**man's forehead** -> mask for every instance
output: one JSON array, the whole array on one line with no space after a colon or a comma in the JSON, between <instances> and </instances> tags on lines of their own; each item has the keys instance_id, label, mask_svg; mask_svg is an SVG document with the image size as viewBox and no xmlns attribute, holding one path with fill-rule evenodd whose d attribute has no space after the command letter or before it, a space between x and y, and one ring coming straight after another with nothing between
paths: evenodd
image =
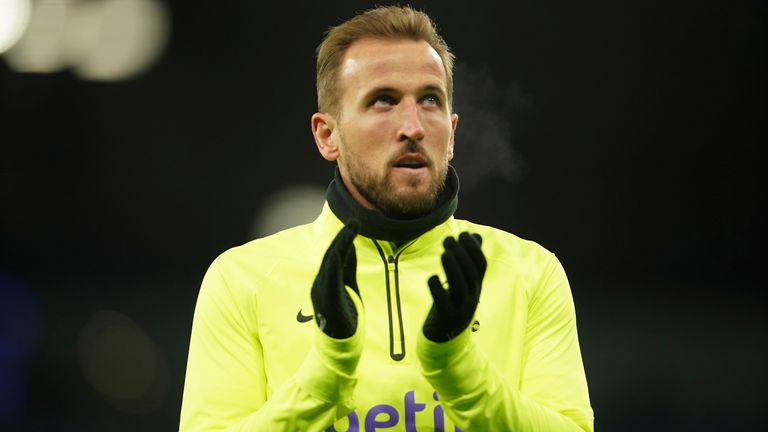
<instances>
[{"instance_id":1,"label":"man's forehead","mask_svg":"<svg viewBox=\"0 0 768 432\"><path fill-rule=\"evenodd\" d=\"M340 70L340 77L350 77L362 74L371 74L375 75L392 71L407 70L437 75L441 80L445 81L445 72L442 60L433 47L423 40L365 38L355 42L347 49Z\"/></svg>"}]
</instances>

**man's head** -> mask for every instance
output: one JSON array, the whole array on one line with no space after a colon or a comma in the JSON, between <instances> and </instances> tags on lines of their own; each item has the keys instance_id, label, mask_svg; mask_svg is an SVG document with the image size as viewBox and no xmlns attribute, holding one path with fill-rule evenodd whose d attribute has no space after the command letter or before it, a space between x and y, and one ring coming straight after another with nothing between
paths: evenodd
<instances>
[{"instance_id":1,"label":"man's head","mask_svg":"<svg viewBox=\"0 0 768 432\"><path fill-rule=\"evenodd\" d=\"M452 100L453 84L452 78L454 57L449 48L437 31L431 19L424 13L408 7L387 6L373 9L360 14L336 27L331 28L317 49L316 78L318 111L337 115L339 100L343 91L342 85L338 79L339 70L347 50L355 42L365 38L384 39L405 39L426 41L437 53L442 61L446 77L446 87L449 104Z\"/></svg>"},{"instance_id":2,"label":"man's head","mask_svg":"<svg viewBox=\"0 0 768 432\"><path fill-rule=\"evenodd\" d=\"M366 207L396 218L413 218L432 209L445 182L449 161L453 155L453 139L458 117L451 112L451 78L452 56L426 15L408 8L385 7L366 12L331 30L318 49L318 94L320 111L312 116L312 128L320 153L328 160L337 162L345 185L355 199Z\"/></svg>"}]
</instances>

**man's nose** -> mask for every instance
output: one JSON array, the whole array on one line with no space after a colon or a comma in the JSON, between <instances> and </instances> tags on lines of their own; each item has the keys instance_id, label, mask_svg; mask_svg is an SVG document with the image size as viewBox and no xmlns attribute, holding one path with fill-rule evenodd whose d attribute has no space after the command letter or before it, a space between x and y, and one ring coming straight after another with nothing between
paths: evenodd
<instances>
[{"instance_id":1,"label":"man's nose","mask_svg":"<svg viewBox=\"0 0 768 432\"><path fill-rule=\"evenodd\" d=\"M424 138L425 131L421 116L420 108L418 102L404 100L397 106L400 110L400 130L398 136L400 141L410 140L418 142Z\"/></svg>"}]
</instances>

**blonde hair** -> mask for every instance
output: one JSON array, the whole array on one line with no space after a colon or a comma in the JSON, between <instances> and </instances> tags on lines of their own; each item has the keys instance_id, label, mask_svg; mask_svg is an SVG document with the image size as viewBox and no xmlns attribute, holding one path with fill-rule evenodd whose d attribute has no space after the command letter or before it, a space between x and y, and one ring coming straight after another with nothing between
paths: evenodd
<instances>
[{"instance_id":1,"label":"blonde hair","mask_svg":"<svg viewBox=\"0 0 768 432\"><path fill-rule=\"evenodd\" d=\"M338 80L338 71L347 50L354 42L364 38L399 39L424 40L437 52L442 61L446 76L446 88L449 106L452 100L453 90L452 76L454 56L447 45L437 31L436 26L425 13L408 7L392 6L385 6L366 11L339 25L329 29L317 49L316 78L318 111L336 114L339 108L340 90Z\"/></svg>"}]
</instances>

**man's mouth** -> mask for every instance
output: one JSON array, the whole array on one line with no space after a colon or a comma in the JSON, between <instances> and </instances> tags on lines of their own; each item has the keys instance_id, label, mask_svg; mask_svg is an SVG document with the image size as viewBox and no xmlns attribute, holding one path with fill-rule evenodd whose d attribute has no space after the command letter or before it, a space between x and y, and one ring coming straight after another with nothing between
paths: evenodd
<instances>
[{"instance_id":1,"label":"man's mouth","mask_svg":"<svg viewBox=\"0 0 768 432\"><path fill-rule=\"evenodd\" d=\"M424 168L428 166L427 160L420 154L414 153L410 153L402 156L395 160L393 166L397 168L414 169Z\"/></svg>"}]
</instances>

